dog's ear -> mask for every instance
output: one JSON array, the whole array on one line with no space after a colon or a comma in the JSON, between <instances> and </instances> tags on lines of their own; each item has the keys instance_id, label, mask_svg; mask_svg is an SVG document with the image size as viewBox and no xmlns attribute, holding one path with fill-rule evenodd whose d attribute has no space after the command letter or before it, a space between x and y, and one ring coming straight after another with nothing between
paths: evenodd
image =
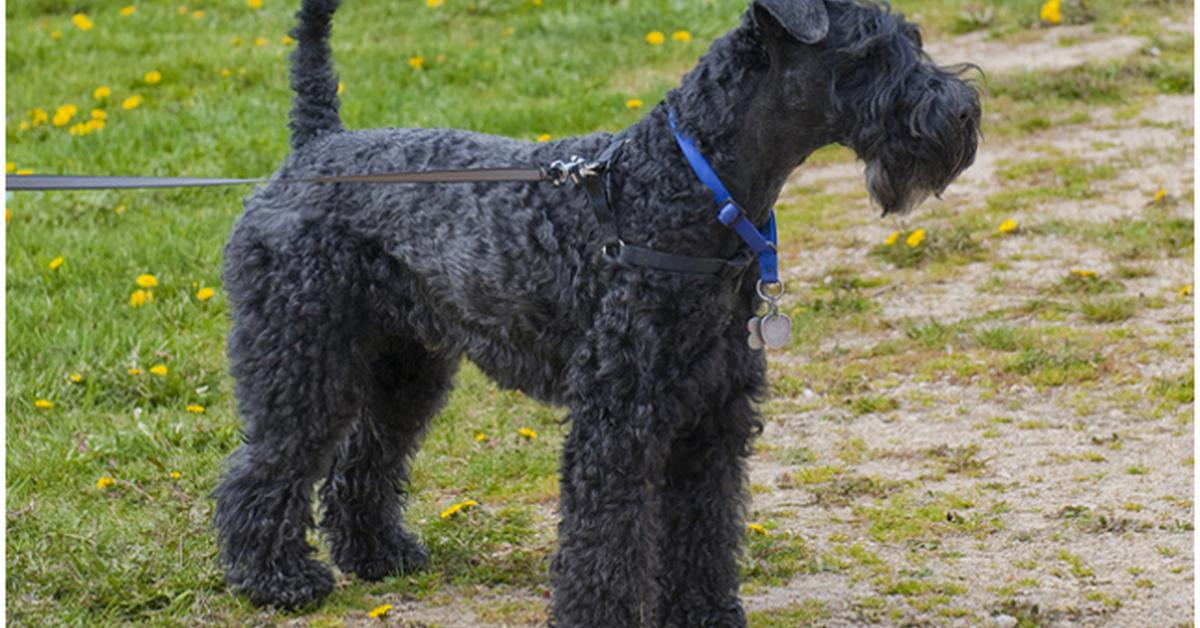
<instances>
[{"instance_id":1,"label":"dog's ear","mask_svg":"<svg viewBox=\"0 0 1200 628\"><path fill-rule=\"evenodd\" d=\"M829 29L829 19L824 0L753 0L752 7L755 23L769 31L776 25L794 39L806 44L815 44L825 39Z\"/></svg>"}]
</instances>

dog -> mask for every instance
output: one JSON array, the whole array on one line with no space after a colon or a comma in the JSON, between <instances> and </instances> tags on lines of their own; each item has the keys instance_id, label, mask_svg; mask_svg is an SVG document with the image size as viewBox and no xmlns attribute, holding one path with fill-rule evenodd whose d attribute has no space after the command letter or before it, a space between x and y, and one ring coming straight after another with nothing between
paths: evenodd
<instances>
[{"instance_id":1,"label":"dog","mask_svg":"<svg viewBox=\"0 0 1200 628\"><path fill-rule=\"evenodd\" d=\"M445 128L345 131L338 115L337 81L328 44L337 0L303 0L293 35L291 153L274 179L252 192L225 248L224 280L233 316L227 351L245 434L215 491L215 521L228 581L257 604L296 609L320 599L334 588L331 570L311 556L312 492L319 481L320 527L337 567L368 581L425 568L429 555L401 518L410 463L430 419L441 409L463 356L503 386L567 408L570 428L562 453L559 545L551 563L550 623L564 627L743 626L747 618L738 597L737 559L745 528L746 460L761 423L755 407L766 395L764 352L749 345L746 323L762 304L767 258L744 255L753 236L732 227L773 223L772 206L788 177L814 150L833 143L850 147L865 164L866 187L885 215L909 212L930 194L939 194L975 159L981 114L979 96L961 68L939 68L923 53L919 29L885 6L850 0L751 0L738 25L716 41L675 89L639 122L615 135L603 132L541 144ZM512 182L421 184L303 183L296 179L382 172L509 167L603 154L603 187L598 193L593 172L570 170L589 185ZM681 146L689 142L734 199L721 208Z\"/></svg>"}]
</instances>

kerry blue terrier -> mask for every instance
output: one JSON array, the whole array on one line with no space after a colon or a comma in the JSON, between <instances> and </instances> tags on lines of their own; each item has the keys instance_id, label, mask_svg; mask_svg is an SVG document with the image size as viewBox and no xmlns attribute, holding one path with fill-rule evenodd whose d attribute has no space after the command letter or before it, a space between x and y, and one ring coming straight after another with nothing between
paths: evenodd
<instances>
[{"instance_id":1,"label":"kerry blue terrier","mask_svg":"<svg viewBox=\"0 0 1200 628\"><path fill-rule=\"evenodd\" d=\"M772 247L754 233L773 220L772 206L790 173L816 149L835 142L849 147L866 163L866 186L885 214L907 212L929 195L940 193L975 157L981 112L978 96L956 68L939 68L924 54L918 29L885 6L847 0L752 0L739 25L715 43L663 102L618 136L602 133L538 144L458 130L430 129L344 130L339 118L337 88L328 41L336 0L304 0L293 35L300 43L292 58L292 153L274 180L253 192L226 248L225 280L234 318L228 349L245 436L216 492L216 523L230 582L257 603L292 608L320 599L334 587L330 570L311 556L312 490L320 479L321 525L337 567L369 581L424 568L428 554L401 518L409 466L427 424L443 403L463 355L501 384L569 409L570 432L562 453L559 546L551 565L554 592L550 622L562 626L739 626L747 621L739 601L736 559L744 530L746 461L751 439L761 427L755 406L765 393L765 355L748 344L746 321L755 316ZM404 184L298 183L294 179L379 172L507 167L603 154L603 187L585 186L538 183ZM710 178L722 181L735 202L715 206Z\"/></svg>"}]
</instances>

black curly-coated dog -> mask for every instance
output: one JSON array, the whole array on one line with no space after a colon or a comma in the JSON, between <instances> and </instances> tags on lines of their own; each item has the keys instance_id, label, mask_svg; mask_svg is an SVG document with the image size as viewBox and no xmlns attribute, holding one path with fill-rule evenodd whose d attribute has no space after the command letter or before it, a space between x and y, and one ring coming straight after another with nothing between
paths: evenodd
<instances>
[{"instance_id":1,"label":"black curly-coated dog","mask_svg":"<svg viewBox=\"0 0 1200 628\"><path fill-rule=\"evenodd\" d=\"M226 248L225 281L234 316L228 351L246 435L216 493L216 521L229 580L257 603L296 608L330 593L334 579L308 543L314 485L320 480L321 525L338 568L370 580L423 568L428 554L402 521L403 487L424 429L443 403L463 355L502 385L569 408L570 431L562 457L559 548L553 562L552 623L562 626L740 626L747 622L739 601L736 559L744 530L746 455L760 424L754 405L765 392L765 355L747 344L747 323L761 303L755 279L768 277L734 220L764 225L787 177L815 149L833 143L851 147L866 164L867 188L886 213L906 213L929 194L939 193L974 160L981 112L977 94L956 69L939 68L924 55L918 29L883 6L843 0L753 0L739 25L715 43L674 91L638 123L620 133L619 151L608 132L538 144L456 130L431 129L343 130L328 40L336 0L302 0L290 79L296 94L291 119L293 152L275 179L252 194ZM593 157L607 153L601 203L593 205L582 186L541 183L406 184L298 183L284 179L397 171L541 165L574 155ZM668 120L673 117L681 138L689 138L739 204L727 216L685 156Z\"/></svg>"}]
</instances>

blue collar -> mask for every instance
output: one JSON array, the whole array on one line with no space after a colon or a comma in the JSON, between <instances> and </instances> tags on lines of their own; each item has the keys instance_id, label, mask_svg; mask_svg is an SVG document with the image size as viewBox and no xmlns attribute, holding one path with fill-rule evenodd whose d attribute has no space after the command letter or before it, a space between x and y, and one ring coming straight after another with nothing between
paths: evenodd
<instances>
[{"instance_id":1,"label":"blue collar","mask_svg":"<svg viewBox=\"0 0 1200 628\"><path fill-rule=\"evenodd\" d=\"M677 129L673 110L668 109L668 122L677 142L695 174L712 193L719 208L717 215L719 222L732 229L749 247L758 257L761 285L778 284L777 234L774 208L771 209L767 223L760 229L753 224L733 199L713 169L691 140Z\"/></svg>"}]
</instances>

